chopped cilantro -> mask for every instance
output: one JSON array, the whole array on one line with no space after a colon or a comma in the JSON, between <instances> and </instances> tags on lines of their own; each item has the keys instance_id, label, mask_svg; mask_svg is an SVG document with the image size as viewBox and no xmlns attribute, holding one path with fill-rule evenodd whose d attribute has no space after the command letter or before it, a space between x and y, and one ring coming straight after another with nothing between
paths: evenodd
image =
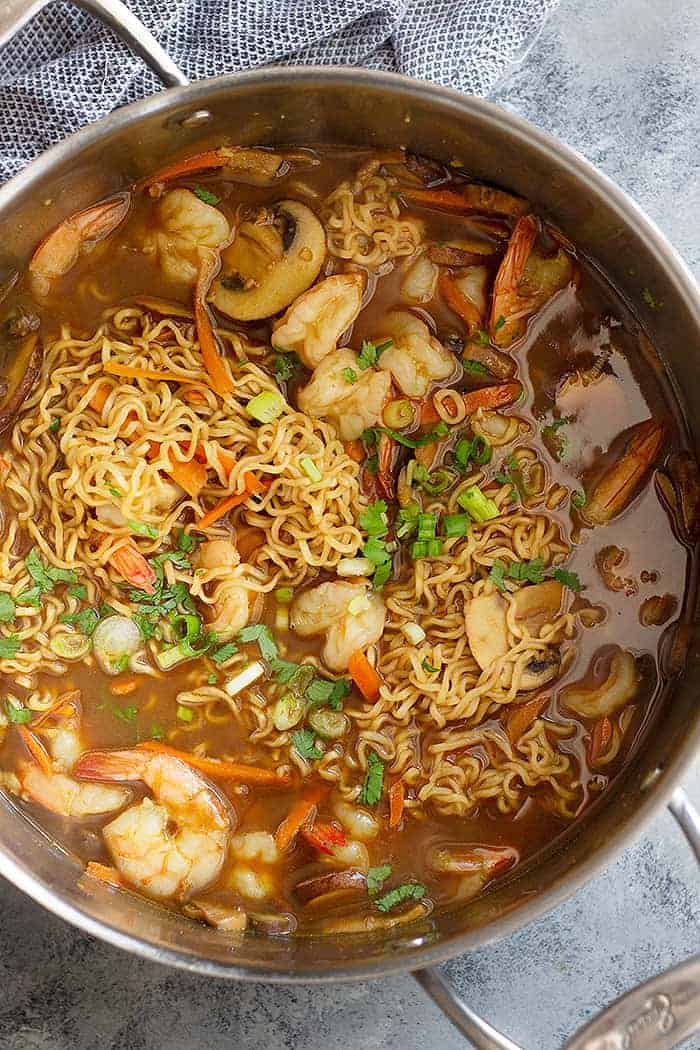
<instances>
[{"instance_id":1,"label":"chopped cilantro","mask_svg":"<svg viewBox=\"0 0 700 1050\"><path fill-rule=\"evenodd\" d=\"M544 578L544 560L540 558L528 561L518 562L511 562L508 566L508 574L511 579L521 582L540 583Z\"/></svg>"},{"instance_id":2,"label":"chopped cilantro","mask_svg":"<svg viewBox=\"0 0 700 1050\"><path fill-rule=\"evenodd\" d=\"M76 584L68 587L68 594L76 599L86 601L88 598L88 593L87 588L83 585Z\"/></svg>"},{"instance_id":3,"label":"chopped cilantro","mask_svg":"<svg viewBox=\"0 0 700 1050\"><path fill-rule=\"evenodd\" d=\"M255 624L243 628L238 635L238 640L243 643L247 643L254 642L258 645L262 658L267 661L275 660L278 656L278 649L270 630L266 625L260 624Z\"/></svg>"},{"instance_id":4,"label":"chopped cilantro","mask_svg":"<svg viewBox=\"0 0 700 1050\"><path fill-rule=\"evenodd\" d=\"M480 362L471 358L463 358L463 364L464 370L468 373L486 377L490 376L489 370Z\"/></svg>"},{"instance_id":5,"label":"chopped cilantro","mask_svg":"<svg viewBox=\"0 0 700 1050\"><path fill-rule=\"evenodd\" d=\"M101 603L99 610L99 614L101 619L113 615L118 615L117 611L114 607L107 603Z\"/></svg>"},{"instance_id":6,"label":"chopped cilantro","mask_svg":"<svg viewBox=\"0 0 700 1050\"><path fill-rule=\"evenodd\" d=\"M305 729L301 729L292 733L292 744L294 748L301 757L310 760L315 760L322 757L322 753L316 746L316 739L315 735L311 730Z\"/></svg>"},{"instance_id":7,"label":"chopped cilantro","mask_svg":"<svg viewBox=\"0 0 700 1050\"><path fill-rule=\"evenodd\" d=\"M382 896L375 899L374 902L377 908L383 912L387 912L407 900L420 899L425 896L426 892L425 885L413 882L400 885L391 890Z\"/></svg>"},{"instance_id":8,"label":"chopped cilantro","mask_svg":"<svg viewBox=\"0 0 700 1050\"><path fill-rule=\"evenodd\" d=\"M117 674L122 673L127 669L129 662L129 655L125 653L112 662L112 667Z\"/></svg>"},{"instance_id":9,"label":"chopped cilantro","mask_svg":"<svg viewBox=\"0 0 700 1050\"><path fill-rule=\"evenodd\" d=\"M359 516L359 523L361 528L371 537L375 537L379 538L385 536L388 532L387 503L383 500L377 500L362 510Z\"/></svg>"},{"instance_id":10,"label":"chopped cilantro","mask_svg":"<svg viewBox=\"0 0 700 1050\"><path fill-rule=\"evenodd\" d=\"M42 590L39 586L35 586L24 591L18 595L17 601L19 605L24 605L39 608L41 604L41 600Z\"/></svg>"},{"instance_id":11,"label":"chopped cilantro","mask_svg":"<svg viewBox=\"0 0 700 1050\"><path fill-rule=\"evenodd\" d=\"M150 728L149 733L150 739L157 740L163 740L165 736L165 730L159 724L153 723Z\"/></svg>"},{"instance_id":12,"label":"chopped cilantro","mask_svg":"<svg viewBox=\"0 0 700 1050\"><path fill-rule=\"evenodd\" d=\"M176 540L178 549L186 553L192 552L199 542L198 539L185 532L184 528L180 528L178 531Z\"/></svg>"},{"instance_id":13,"label":"chopped cilantro","mask_svg":"<svg viewBox=\"0 0 700 1050\"><path fill-rule=\"evenodd\" d=\"M13 620L15 616L15 602L9 594L2 592L0 595L0 622L9 622Z\"/></svg>"},{"instance_id":14,"label":"chopped cilantro","mask_svg":"<svg viewBox=\"0 0 700 1050\"><path fill-rule=\"evenodd\" d=\"M218 676L214 673L210 673L207 677L206 682L210 685L216 684L218 680Z\"/></svg>"},{"instance_id":15,"label":"chopped cilantro","mask_svg":"<svg viewBox=\"0 0 700 1050\"><path fill-rule=\"evenodd\" d=\"M99 614L96 609L88 608L73 614L65 614L60 616L60 622L75 625L78 631L89 638L94 632L100 618Z\"/></svg>"},{"instance_id":16,"label":"chopped cilantro","mask_svg":"<svg viewBox=\"0 0 700 1050\"><path fill-rule=\"evenodd\" d=\"M656 299L650 289L644 288L642 293L644 301L652 310L656 310L662 308L664 304L663 302Z\"/></svg>"},{"instance_id":17,"label":"chopped cilantro","mask_svg":"<svg viewBox=\"0 0 700 1050\"><path fill-rule=\"evenodd\" d=\"M551 574L553 578L575 593L579 593L583 589L583 585L577 573L562 569L554 569Z\"/></svg>"},{"instance_id":18,"label":"chopped cilantro","mask_svg":"<svg viewBox=\"0 0 700 1050\"><path fill-rule=\"evenodd\" d=\"M54 433L57 432L60 426L60 417L54 417L51 422L49 426L49 430Z\"/></svg>"},{"instance_id":19,"label":"chopped cilantro","mask_svg":"<svg viewBox=\"0 0 700 1050\"><path fill-rule=\"evenodd\" d=\"M305 695L312 704L317 704L322 705L328 702L333 692L334 683L327 680L316 678L310 684L306 690Z\"/></svg>"},{"instance_id":20,"label":"chopped cilantro","mask_svg":"<svg viewBox=\"0 0 700 1050\"><path fill-rule=\"evenodd\" d=\"M231 658L234 654L238 652L238 647L234 642L229 642L213 652L211 655L212 660L217 664L222 664Z\"/></svg>"},{"instance_id":21,"label":"chopped cilantro","mask_svg":"<svg viewBox=\"0 0 700 1050\"><path fill-rule=\"evenodd\" d=\"M168 562L172 563L175 568L186 571L191 569L191 562L187 554L181 550L170 550L157 555L152 560L155 568L157 568Z\"/></svg>"},{"instance_id":22,"label":"chopped cilantro","mask_svg":"<svg viewBox=\"0 0 700 1050\"><path fill-rule=\"evenodd\" d=\"M301 665L278 658L274 658L270 663L270 669L275 681L281 684L288 684L298 672Z\"/></svg>"},{"instance_id":23,"label":"chopped cilantro","mask_svg":"<svg viewBox=\"0 0 700 1050\"><path fill-rule=\"evenodd\" d=\"M367 766L360 798L363 804L370 805L376 805L381 799L383 787L384 768L384 764L374 751L369 751L367 757Z\"/></svg>"},{"instance_id":24,"label":"chopped cilantro","mask_svg":"<svg viewBox=\"0 0 700 1050\"><path fill-rule=\"evenodd\" d=\"M36 584L42 592L53 590L54 582L48 572L48 568L42 559L37 548L33 548L28 554L25 559L25 567Z\"/></svg>"},{"instance_id":25,"label":"chopped cilantro","mask_svg":"<svg viewBox=\"0 0 700 1050\"><path fill-rule=\"evenodd\" d=\"M424 658L421 665L424 670L428 673L434 674L439 672L439 668L432 665L428 658Z\"/></svg>"},{"instance_id":26,"label":"chopped cilantro","mask_svg":"<svg viewBox=\"0 0 700 1050\"><path fill-rule=\"evenodd\" d=\"M332 691L328 701L328 706L335 710L341 710L343 700L351 691L351 684L345 679L339 679L334 682Z\"/></svg>"},{"instance_id":27,"label":"chopped cilantro","mask_svg":"<svg viewBox=\"0 0 700 1050\"><path fill-rule=\"evenodd\" d=\"M112 708L112 713L114 717L126 723L134 722L138 716L139 710L136 705L129 705L123 708L116 707Z\"/></svg>"},{"instance_id":28,"label":"chopped cilantro","mask_svg":"<svg viewBox=\"0 0 700 1050\"><path fill-rule=\"evenodd\" d=\"M570 499L573 506L578 509L584 506L586 502L586 497L584 493L579 491L574 491L571 495Z\"/></svg>"},{"instance_id":29,"label":"chopped cilantro","mask_svg":"<svg viewBox=\"0 0 700 1050\"><path fill-rule=\"evenodd\" d=\"M389 339L379 344L376 344L368 340L363 341L358 359L358 365L361 370L365 370L368 368L376 365L381 354L386 350L393 345L393 340Z\"/></svg>"},{"instance_id":30,"label":"chopped cilantro","mask_svg":"<svg viewBox=\"0 0 700 1050\"><path fill-rule=\"evenodd\" d=\"M107 484L106 489L115 499L121 499L123 495L121 491L115 487Z\"/></svg>"},{"instance_id":31,"label":"chopped cilantro","mask_svg":"<svg viewBox=\"0 0 700 1050\"><path fill-rule=\"evenodd\" d=\"M356 382L358 378L356 371L351 368L347 367L342 369L341 373L343 377L347 383L352 384Z\"/></svg>"},{"instance_id":32,"label":"chopped cilantro","mask_svg":"<svg viewBox=\"0 0 700 1050\"><path fill-rule=\"evenodd\" d=\"M366 882L368 895L372 896L378 893L382 885L392 873L392 867L388 864L374 866L369 868L366 875Z\"/></svg>"},{"instance_id":33,"label":"chopped cilantro","mask_svg":"<svg viewBox=\"0 0 700 1050\"><path fill-rule=\"evenodd\" d=\"M278 350L275 355L274 360L274 370L277 378L282 381L289 381L301 366L299 359L295 352L290 351L282 353Z\"/></svg>"},{"instance_id":34,"label":"chopped cilantro","mask_svg":"<svg viewBox=\"0 0 700 1050\"><path fill-rule=\"evenodd\" d=\"M194 187L194 194L203 202L210 205L216 205L220 202L221 198L214 193L201 186Z\"/></svg>"},{"instance_id":35,"label":"chopped cilantro","mask_svg":"<svg viewBox=\"0 0 700 1050\"><path fill-rule=\"evenodd\" d=\"M379 467L377 454L372 454L365 461L365 469L370 475L375 476L378 472Z\"/></svg>"},{"instance_id":36,"label":"chopped cilantro","mask_svg":"<svg viewBox=\"0 0 700 1050\"><path fill-rule=\"evenodd\" d=\"M0 658L4 659L14 657L20 649L21 645L19 638L16 634L14 634L7 637L0 637Z\"/></svg>"},{"instance_id":37,"label":"chopped cilantro","mask_svg":"<svg viewBox=\"0 0 700 1050\"><path fill-rule=\"evenodd\" d=\"M505 579L505 564L498 558L493 564L489 572L489 577L499 591L503 592L506 590Z\"/></svg>"}]
</instances>

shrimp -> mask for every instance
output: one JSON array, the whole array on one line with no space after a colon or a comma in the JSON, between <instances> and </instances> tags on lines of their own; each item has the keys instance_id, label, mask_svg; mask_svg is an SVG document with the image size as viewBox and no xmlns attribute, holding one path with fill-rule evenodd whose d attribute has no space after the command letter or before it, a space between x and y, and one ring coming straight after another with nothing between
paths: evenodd
<instances>
[{"instance_id":1,"label":"shrimp","mask_svg":"<svg viewBox=\"0 0 700 1050\"><path fill-rule=\"evenodd\" d=\"M150 594L154 593L157 579L156 574L152 567L136 547L132 544L125 544L111 553L110 563L117 573L133 586Z\"/></svg>"},{"instance_id":2,"label":"shrimp","mask_svg":"<svg viewBox=\"0 0 700 1050\"><path fill-rule=\"evenodd\" d=\"M446 380L454 376L457 369L455 358L431 333L427 325L416 316L408 311L392 311L386 315L380 325L380 331L374 343L391 340L391 344L383 352L380 359L381 367L389 371L403 393L410 397L420 398L426 396L432 383Z\"/></svg>"},{"instance_id":3,"label":"shrimp","mask_svg":"<svg viewBox=\"0 0 700 1050\"><path fill-rule=\"evenodd\" d=\"M623 453L611 468L607 470L595 486L579 512L583 521L589 525L604 525L623 511L646 482L654 462L662 447L665 431L663 426L650 418L632 427Z\"/></svg>"},{"instance_id":4,"label":"shrimp","mask_svg":"<svg viewBox=\"0 0 700 1050\"><path fill-rule=\"evenodd\" d=\"M275 888L274 877L274 865L280 861L280 854L274 838L270 833L261 830L234 836L231 841L230 850L237 863L233 869L230 878L232 887L242 895L252 899L262 899L272 896ZM254 867L249 864L253 862Z\"/></svg>"},{"instance_id":5,"label":"shrimp","mask_svg":"<svg viewBox=\"0 0 700 1050\"><path fill-rule=\"evenodd\" d=\"M378 641L383 633L386 617L386 608L379 594L368 592L365 585L338 581L330 581L306 590L293 602L290 615L290 629L303 638L322 634L326 636L321 658L330 670L338 672L346 671L352 654L358 650L364 650Z\"/></svg>"},{"instance_id":6,"label":"shrimp","mask_svg":"<svg viewBox=\"0 0 700 1050\"><path fill-rule=\"evenodd\" d=\"M336 350L324 358L314 371L310 381L298 394L299 411L318 418L328 418L334 423L342 440L349 441L358 439L364 430L381 423L382 409L390 395L392 380L389 371L360 370L358 363L358 357L351 349Z\"/></svg>"},{"instance_id":7,"label":"shrimp","mask_svg":"<svg viewBox=\"0 0 700 1050\"><path fill-rule=\"evenodd\" d=\"M467 266L454 277L446 273L441 274L439 285L442 296L449 308L463 320L471 337L476 331L482 328L487 308L487 288L489 272L484 265Z\"/></svg>"},{"instance_id":8,"label":"shrimp","mask_svg":"<svg viewBox=\"0 0 700 1050\"><path fill-rule=\"evenodd\" d=\"M239 575L243 568L240 564L240 557L234 544L228 539L218 539L203 543L199 555L199 567L216 574L217 583L211 608L214 617L208 623L209 629L213 631L223 640L230 639L248 623L250 617L252 592ZM221 579L221 572L227 574Z\"/></svg>"},{"instance_id":9,"label":"shrimp","mask_svg":"<svg viewBox=\"0 0 700 1050\"><path fill-rule=\"evenodd\" d=\"M203 256L207 249L215 249L229 240L231 231L228 221L221 211L199 199L194 193L187 189L177 188L166 193L159 202L156 209L157 225L155 231L149 231L144 239L143 245L144 251L155 253L164 274L169 280L192 287L196 284L200 270Z\"/></svg>"},{"instance_id":10,"label":"shrimp","mask_svg":"<svg viewBox=\"0 0 700 1050\"><path fill-rule=\"evenodd\" d=\"M33 292L42 298L49 294L53 281L67 273L77 261L80 255L111 234L121 223L129 212L132 197L127 191L69 216L43 239L35 251L28 266Z\"/></svg>"},{"instance_id":11,"label":"shrimp","mask_svg":"<svg viewBox=\"0 0 700 1050\"><path fill-rule=\"evenodd\" d=\"M64 817L83 818L104 815L120 809L132 799L132 791L127 787L80 783L68 774L73 768L82 750L79 732L82 712L78 693L74 692L59 698L55 706L34 721L32 729L20 725L18 729L31 758L20 760L17 770L20 791L50 811ZM48 752L42 742L39 734L48 740Z\"/></svg>"},{"instance_id":12,"label":"shrimp","mask_svg":"<svg viewBox=\"0 0 700 1050\"><path fill-rule=\"evenodd\" d=\"M209 170L224 169L234 178L240 181L261 186L270 185L277 178L285 174L290 168L289 162L280 155L266 150L236 146L222 146L175 161L144 179L136 185L138 189L151 189L178 178Z\"/></svg>"},{"instance_id":13,"label":"shrimp","mask_svg":"<svg viewBox=\"0 0 700 1050\"><path fill-rule=\"evenodd\" d=\"M115 865L124 879L146 895L160 899L171 899L181 902L202 891L216 879L223 867L236 818L233 808L210 782L180 759L166 754L131 749L110 751L94 751L83 754L74 769L76 776L87 781L143 782L154 795L131 806L103 828L104 839Z\"/></svg>"},{"instance_id":14,"label":"shrimp","mask_svg":"<svg viewBox=\"0 0 700 1050\"><path fill-rule=\"evenodd\" d=\"M358 316L362 303L365 279L358 273L331 275L298 297L275 325L273 331L273 344L280 347L282 351L295 351L307 368L313 369L336 348L337 341Z\"/></svg>"},{"instance_id":15,"label":"shrimp","mask_svg":"<svg viewBox=\"0 0 700 1050\"><path fill-rule=\"evenodd\" d=\"M489 329L491 340L498 346L507 347L524 335L527 327L528 320L548 302L554 294L571 282L574 274L573 264L568 254L561 249L553 256L543 256L534 248L539 229L538 220L531 214L520 218L516 224L494 282Z\"/></svg>"}]
</instances>

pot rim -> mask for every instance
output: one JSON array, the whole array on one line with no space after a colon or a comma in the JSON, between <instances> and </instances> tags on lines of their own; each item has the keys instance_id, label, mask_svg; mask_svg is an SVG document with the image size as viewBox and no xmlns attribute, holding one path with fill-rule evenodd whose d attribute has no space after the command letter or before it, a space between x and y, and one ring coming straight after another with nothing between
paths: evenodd
<instances>
[{"instance_id":1,"label":"pot rim","mask_svg":"<svg viewBox=\"0 0 700 1050\"><path fill-rule=\"evenodd\" d=\"M634 225L647 241L648 248L688 304L700 331L700 289L687 265L659 228L619 186L573 148L562 143L522 117L491 102L450 88L395 73L345 66L266 67L224 75L165 90L121 108L74 133L42 153L0 188L0 212L11 208L15 200L37 184L56 166L74 157L112 131L137 124L142 117L164 114L186 102L203 109L207 100L243 85L288 83L291 89L307 80L398 90L410 99L435 100L454 110L457 117L466 111L494 127L538 146L558 168L564 168L608 199L626 225ZM666 804L700 747L700 719L674 753L672 761L639 804L633 820L626 822L614 837L528 903L478 929L468 928L443 937L437 944L421 945L400 953L343 964L329 972L305 968L289 972L252 963L230 966L184 950L164 948L87 914L37 876L27 864L16 861L0 840L0 874L53 914L103 941L148 959L207 976L284 984L349 982L392 975L442 963L463 952L496 941L535 921L570 897L640 837L649 822Z\"/></svg>"}]
</instances>

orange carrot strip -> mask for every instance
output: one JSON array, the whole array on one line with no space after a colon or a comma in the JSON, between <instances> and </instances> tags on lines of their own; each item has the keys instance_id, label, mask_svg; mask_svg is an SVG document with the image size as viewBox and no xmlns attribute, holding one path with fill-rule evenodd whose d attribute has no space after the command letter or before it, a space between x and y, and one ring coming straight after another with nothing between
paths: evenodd
<instances>
[{"instance_id":1,"label":"orange carrot strip","mask_svg":"<svg viewBox=\"0 0 700 1050\"><path fill-rule=\"evenodd\" d=\"M514 747L526 731L530 729L534 721L538 717L550 698L546 693L522 704L512 707L507 716L506 727L508 738Z\"/></svg>"},{"instance_id":2,"label":"orange carrot strip","mask_svg":"<svg viewBox=\"0 0 700 1050\"><path fill-rule=\"evenodd\" d=\"M467 326L470 337L482 326L482 319L479 309L461 291L453 277L448 272L442 271L438 283L440 293L447 306L459 317L463 320Z\"/></svg>"},{"instance_id":3,"label":"orange carrot strip","mask_svg":"<svg viewBox=\"0 0 700 1050\"><path fill-rule=\"evenodd\" d=\"M361 441L360 440L344 441L344 447L347 454L353 461L360 463L364 461L365 457L365 451Z\"/></svg>"},{"instance_id":4,"label":"orange carrot strip","mask_svg":"<svg viewBox=\"0 0 700 1050\"><path fill-rule=\"evenodd\" d=\"M278 827L275 836L277 848L282 852L287 849L303 826L310 822L315 812L318 803L325 793L326 787L318 786L307 791L304 797L295 802L287 815Z\"/></svg>"},{"instance_id":5,"label":"orange carrot strip","mask_svg":"<svg viewBox=\"0 0 700 1050\"><path fill-rule=\"evenodd\" d=\"M441 418L434 406L431 398L427 398L421 405L420 414L420 424L433 424L439 422Z\"/></svg>"},{"instance_id":6,"label":"orange carrot strip","mask_svg":"<svg viewBox=\"0 0 700 1050\"><path fill-rule=\"evenodd\" d=\"M117 696L128 695L136 690L138 685L138 679L134 677L129 677L114 681L109 687L112 694Z\"/></svg>"},{"instance_id":7,"label":"orange carrot strip","mask_svg":"<svg viewBox=\"0 0 700 1050\"><path fill-rule=\"evenodd\" d=\"M133 366L110 360L103 363L103 370L109 374L126 378L137 378L159 381L182 383L193 382L190 378L165 370L152 370L140 367Z\"/></svg>"},{"instance_id":8,"label":"orange carrot strip","mask_svg":"<svg viewBox=\"0 0 700 1050\"><path fill-rule=\"evenodd\" d=\"M330 824L314 821L313 825L303 828L300 833L304 840L321 852L333 856L333 846L343 846L347 844L347 838L344 831Z\"/></svg>"},{"instance_id":9,"label":"orange carrot strip","mask_svg":"<svg viewBox=\"0 0 700 1050\"><path fill-rule=\"evenodd\" d=\"M256 476L247 471L244 476L246 485L246 489L241 493L237 493L225 498L204 514L197 524L198 529L205 529L217 521L231 510L246 501L250 496L263 491L265 487Z\"/></svg>"},{"instance_id":10,"label":"orange carrot strip","mask_svg":"<svg viewBox=\"0 0 700 1050\"><path fill-rule=\"evenodd\" d=\"M136 745L140 749L170 755L179 759L195 769L213 778L233 781L237 783L251 783L263 786L283 786L289 783L289 777L280 775L270 770L260 767L211 758L203 757L178 749L157 741L149 740Z\"/></svg>"},{"instance_id":11,"label":"orange carrot strip","mask_svg":"<svg viewBox=\"0 0 700 1050\"><path fill-rule=\"evenodd\" d=\"M112 565L121 576L135 587L145 591L150 594L155 593L156 574L152 567L133 544L128 544L119 548L112 553L110 560Z\"/></svg>"},{"instance_id":12,"label":"orange carrot strip","mask_svg":"<svg viewBox=\"0 0 700 1050\"><path fill-rule=\"evenodd\" d=\"M397 780L392 785L389 792L389 805L390 809L389 816L389 827L393 829L398 827L401 823L405 801L405 787L402 780Z\"/></svg>"},{"instance_id":13,"label":"orange carrot strip","mask_svg":"<svg viewBox=\"0 0 700 1050\"><path fill-rule=\"evenodd\" d=\"M220 397L225 398L233 393L235 388L233 381L226 368L218 346L206 305L206 298L213 278L218 270L219 264L218 256L211 252L202 264L196 286L194 300L194 306L196 330L204 365L209 376L212 388Z\"/></svg>"},{"instance_id":14,"label":"orange carrot strip","mask_svg":"<svg viewBox=\"0 0 700 1050\"><path fill-rule=\"evenodd\" d=\"M17 729L25 745L29 751L32 757L42 769L45 774L50 775L53 771L52 762L51 758L42 743L35 734L24 725L18 725Z\"/></svg>"},{"instance_id":15,"label":"orange carrot strip","mask_svg":"<svg viewBox=\"0 0 700 1050\"><path fill-rule=\"evenodd\" d=\"M374 701L378 698L381 681L380 677L361 650L357 650L351 655L348 665L348 671L351 677L366 700Z\"/></svg>"},{"instance_id":16,"label":"orange carrot strip","mask_svg":"<svg viewBox=\"0 0 700 1050\"><path fill-rule=\"evenodd\" d=\"M207 467L195 460L185 461L180 461L169 455L167 473L175 483L185 490L192 499L197 499L207 480Z\"/></svg>"},{"instance_id":17,"label":"orange carrot strip","mask_svg":"<svg viewBox=\"0 0 700 1050\"><path fill-rule=\"evenodd\" d=\"M110 386L106 383L102 383L96 389L89 403L92 408L99 414L101 414L103 410L110 392Z\"/></svg>"},{"instance_id":18,"label":"orange carrot strip","mask_svg":"<svg viewBox=\"0 0 700 1050\"><path fill-rule=\"evenodd\" d=\"M123 884L120 874L115 868L95 861L89 861L86 866L85 873L103 882L116 887L121 887Z\"/></svg>"}]
</instances>

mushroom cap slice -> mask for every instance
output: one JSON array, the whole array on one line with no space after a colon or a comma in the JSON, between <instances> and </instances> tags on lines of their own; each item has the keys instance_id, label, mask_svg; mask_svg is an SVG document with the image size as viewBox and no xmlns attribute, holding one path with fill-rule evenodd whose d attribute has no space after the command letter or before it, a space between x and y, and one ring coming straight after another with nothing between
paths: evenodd
<instances>
[{"instance_id":1,"label":"mushroom cap slice","mask_svg":"<svg viewBox=\"0 0 700 1050\"><path fill-rule=\"evenodd\" d=\"M275 315L287 307L315 281L326 257L326 241L323 226L311 209L298 201L284 200L275 206L268 221L245 222L241 225L233 242L221 255L222 269L212 285L209 300L221 313L241 322L259 320Z\"/></svg>"}]
</instances>

